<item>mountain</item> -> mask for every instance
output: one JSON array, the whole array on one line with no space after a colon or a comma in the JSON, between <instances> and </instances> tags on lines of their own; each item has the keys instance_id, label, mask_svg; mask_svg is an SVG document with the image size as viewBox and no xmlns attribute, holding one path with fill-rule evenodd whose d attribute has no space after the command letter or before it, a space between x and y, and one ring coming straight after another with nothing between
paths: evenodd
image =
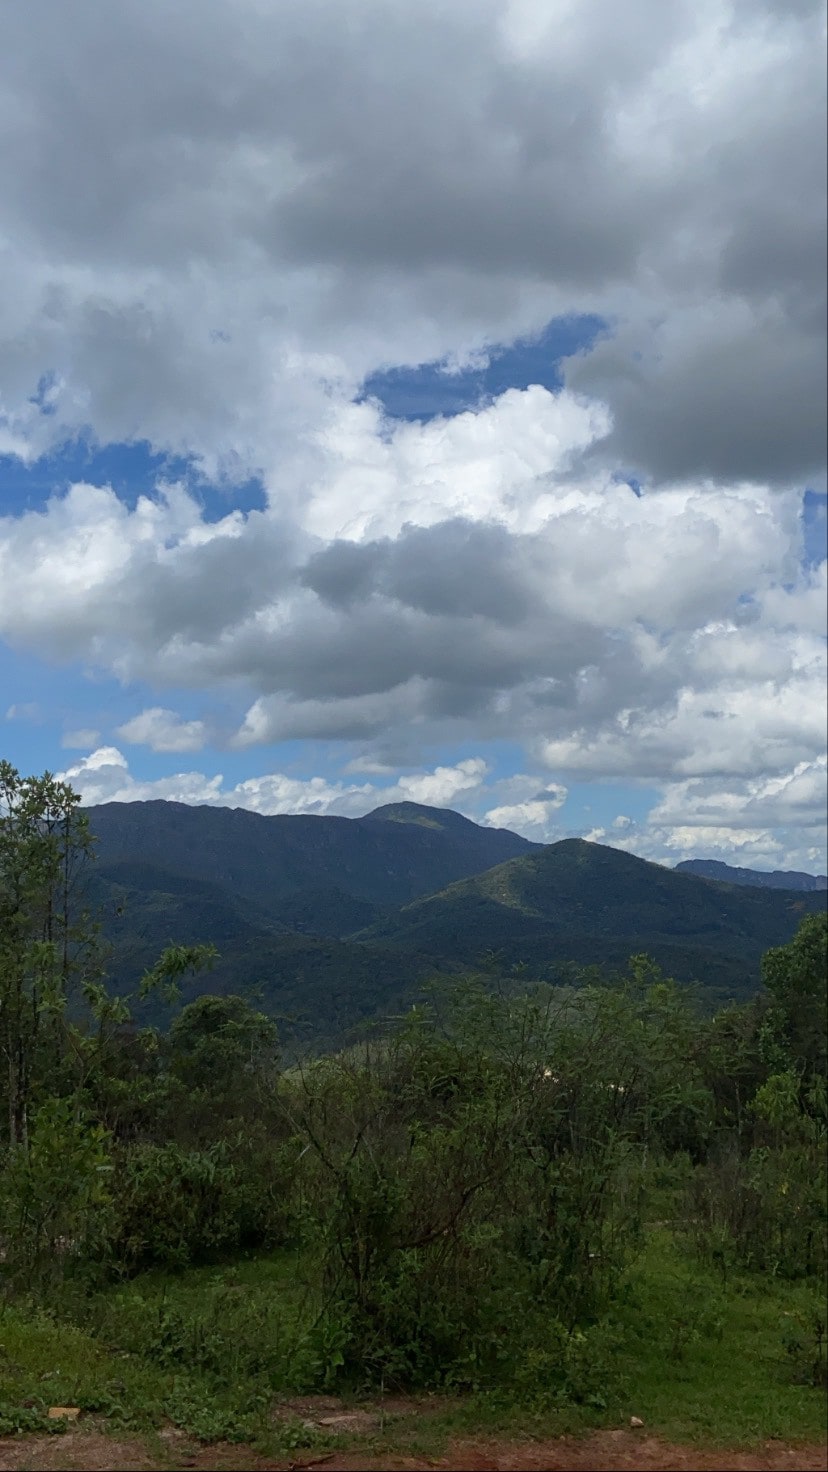
<instances>
[{"instance_id":1,"label":"mountain","mask_svg":"<svg viewBox=\"0 0 828 1472\"><path fill-rule=\"evenodd\" d=\"M280 1022L280 1034L291 1046L310 1041L315 1047L336 1043L367 1017L394 1012L415 998L427 980L452 970L451 965L415 951L407 955L378 943L349 943L324 934L304 934L270 918L254 904L232 895L213 882L173 875L137 860L93 867L86 878L84 900L101 918L104 938L110 949L107 969L115 992L132 994L140 978L169 944L213 943L220 954L216 966L183 983L182 1004L203 993L242 993ZM165 1026L173 1013L155 996L143 1003L132 1003L137 1020ZM350 918L377 910L343 898ZM329 918L331 890L323 896ZM312 911L316 896L311 891L306 898Z\"/></svg>"},{"instance_id":2,"label":"mountain","mask_svg":"<svg viewBox=\"0 0 828 1472\"><path fill-rule=\"evenodd\" d=\"M250 812L153 801L144 803L112 803L86 809L98 856L87 878L86 903L101 913L103 934L111 949L110 972L117 991L128 992L169 943L213 942L221 954L216 969L185 988L184 999L201 991L254 991L268 1012L294 1017L282 1030L300 1036L310 1031L319 1039L336 1036L371 1011L392 1009L449 962L415 952L402 958L399 951L368 941L349 945L343 938L389 916L400 904L538 846L505 830L483 828L453 812L407 803L385 806L361 819L296 816L265 817ZM141 1014L162 1022L162 1010L155 1002Z\"/></svg>"},{"instance_id":3,"label":"mountain","mask_svg":"<svg viewBox=\"0 0 828 1472\"><path fill-rule=\"evenodd\" d=\"M568 839L513 860L412 903L361 933L361 939L439 956L449 962L469 964L489 953L498 953L503 965L526 963L535 973L568 962L618 967L634 952L645 951L678 978L746 994L758 983L761 953L790 939L803 913L822 907L825 897L816 894L758 893L671 870L606 846Z\"/></svg>"},{"instance_id":4,"label":"mountain","mask_svg":"<svg viewBox=\"0 0 828 1472\"><path fill-rule=\"evenodd\" d=\"M259 908L271 921L290 924L297 911L304 927L311 923L307 897L312 891L327 934L341 923L341 935L365 925L372 917L371 907L395 907L539 847L507 830L484 828L455 813L410 803L385 806L359 819L302 815L263 816L243 809L212 808L159 801L103 804L86 809L91 829L97 840L98 868L105 873L111 865L140 862L166 874L220 885L221 890Z\"/></svg>"},{"instance_id":5,"label":"mountain","mask_svg":"<svg viewBox=\"0 0 828 1472\"><path fill-rule=\"evenodd\" d=\"M790 938L802 914L824 905L825 893L764 891L715 882L577 839L542 847L507 831L484 828L455 813L410 803L387 805L360 819L303 816L265 817L243 810L216 809L155 801L94 807L87 810L99 855L88 879L88 900L102 915L103 932L112 949L110 971L116 990L128 992L169 943L213 942L221 956L214 970L186 985L184 1001L203 991L244 992L280 1019L284 1037L333 1042L364 1018L405 1007L429 979L483 967L503 976L522 961L536 979L564 980L571 965L623 969L631 953L647 952L678 980L699 980L718 995L746 996L757 986L761 952ZM157 1001L140 1014L165 1021Z\"/></svg>"},{"instance_id":6,"label":"mountain","mask_svg":"<svg viewBox=\"0 0 828 1472\"><path fill-rule=\"evenodd\" d=\"M718 860L683 860L675 866L676 871L742 886L793 891L811 892L828 890L828 875L813 875L797 871L763 871L731 866Z\"/></svg>"}]
</instances>

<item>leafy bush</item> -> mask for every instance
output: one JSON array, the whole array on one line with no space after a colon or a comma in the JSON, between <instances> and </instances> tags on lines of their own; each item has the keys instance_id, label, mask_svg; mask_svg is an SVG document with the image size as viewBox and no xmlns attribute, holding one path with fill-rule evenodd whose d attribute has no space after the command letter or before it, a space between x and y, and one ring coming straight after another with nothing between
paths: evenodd
<instances>
[{"instance_id":1,"label":"leafy bush","mask_svg":"<svg viewBox=\"0 0 828 1472\"><path fill-rule=\"evenodd\" d=\"M828 1389L828 1326L824 1309L807 1316L787 1314L782 1336L783 1344L788 1356L795 1382L818 1389Z\"/></svg>"},{"instance_id":2,"label":"leafy bush","mask_svg":"<svg viewBox=\"0 0 828 1472\"><path fill-rule=\"evenodd\" d=\"M241 1140L236 1151L228 1141L221 1141L203 1150L186 1150L175 1144L137 1146L121 1154L112 1186L118 1208L111 1239L112 1259L126 1271L156 1265L175 1270L255 1245L264 1245L279 1236L285 1225L285 1185L272 1151L259 1172Z\"/></svg>"},{"instance_id":3,"label":"leafy bush","mask_svg":"<svg viewBox=\"0 0 828 1472\"><path fill-rule=\"evenodd\" d=\"M688 1206L689 1225L698 1253L726 1270L728 1262L791 1279L825 1274L828 1263L826 1220L828 1213L828 1159L826 1155L826 1110L824 1085L818 1079L803 1093L799 1076L791 1071L771 1075L757 1092L751 1108L760 1142L743 1154L737 1134L727 1134L704 1167L698 1170L690 1188Z\"/></svg>"},{"instance_id":4,"label":"leafy bush","mask_svg":"<svg viewBox=\"0 0 828 1472\"><path fill-rule=\"evenodd\" d=\"M43 1103L33 1118L26 1149L19 1145L9 1150L0 1179L0 1236L5 1244L3 1272L8 1282L30 1290L59 1277L68 1264L92 1259L103 1252L112 1211L111 1180L112 1167L106 1130L91 1121L69 1100L54 1098Z\"/></svg>"},{"instance_id":5,"label":"leafy bush","mask_svg":"<svg viewBox=\"0 0 828 1472\"><path fill-rule=\"evenodd\" d=\"M668 987L648 987L643 998L597 990L562 999L545 990L523 1001L458 987L445 1012L421 1010L384 1043L312 1065L285 1099L298 1139L305 1141L302 1180L307 1241L319 1258L328 1325L339 1329L342 1375L387 1383L484 1385L511 1374L534 1340L544 1347L549 1323L560 1323L570 1349L612 1302L627 1257L640 1237L645 1141L684 1110L696 1109L697 1080L687 1067L678 1083L671 1041L684 1037L687 1022Z\"/></svg>"}]
</instances>

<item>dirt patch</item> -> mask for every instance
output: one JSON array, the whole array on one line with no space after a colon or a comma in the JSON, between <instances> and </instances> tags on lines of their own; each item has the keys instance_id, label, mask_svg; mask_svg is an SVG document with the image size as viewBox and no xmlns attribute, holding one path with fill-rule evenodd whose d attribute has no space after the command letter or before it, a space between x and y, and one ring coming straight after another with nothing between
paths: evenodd
<instances>
[{"instance_id":1,"label":"dirt patch","mask_svg":"<svg viewBox=\"0 0 828 1472\"><path fill-rule=\"evenodd\" d=\"M50 1436L24 1435L0 1439L0 1472L176 1472L180 1469L191 1469L195 1472L263 1472L270 1466L287 1469L291 1461L269 1463L246 1446L220 1444L204 1446L171 1428L161 1432L155 1449L139 1438L123 1439L85 1428Z\"/></svg>"},{"instance_id":2,"label":"dirt patch","mask_svg":"<svg viewBox=\"0 0 828 1472\"><path fill-rule=\"evenodd\" d=\"M596 1433L583 1438L565 1437L543 1442L526 1444L495 1442L455 1444L446 1457L432 1465L445 1469L465 1469L469 1472L623 1472L627 1468L639 1472L721 1472L826 1472L828 1456L825 1446L785 1446L773 1441L758 1450L746 1451L709 1450L671 1444L638 1432L625 1430Z\"/></svg>"},{"instance_id":3,"label":"dirt patch","mask_svg":"<svg viewBox=\"0 0 828 1472\"><path fill-rule=\"evenodd\" d=\"M332 1437L346 1435L363 1437L383 1430L390 1422L403 1417L411 1418L433 1412L437 1403L432 1398L405 1396L380 1396L353 1406L338 1398L315 1395L278 1400L272 1414L277 1421L301 1421L306 1427L316 1429ZM440 1410L445 1410L448 1403L443 1398L439 1403Z\"/></svg>"},{"instance_id":4,"label":"dirt patch","mask_svg":"<svg viewBox=\"0 0 828 1472\"><path fill-rule=\"evenodd\" d=\"M136 1440L124 1441L91 1431L73 1431L68 1433L42 1436L28 1435L0 1438L0 1472L10 1472L14 1469L27 1472L113 1472L145 1472L158 1466L157 1460L152 1458L144 1444Z\"/></svg>"},{"instance_id":5,"label":"dirt patch","mask_svg":"<svg viewBox=\"0 0 828 1472\"><path fill-rule=\"evenodd\" d=\"M403 1455L339 1453L314 1459L312 1453L292 1466L323 1472L399 1472L633 1472L736 1472L827 1472L828 1454L824 1445L786 1446L774 1441L755 1451L715 1451L675 1445L637 1433L621 1431L592 1434L583 1438L557 1438L551 1441L526 1443L497 1441L455 1442L444 1456L432 1459Z\"/></svg>"},{"instance_id":6,"label":"dirt patch","mask_svg":"<svg viewBox=\"0 0 828 1472\"><path fill-rule=\"evenodd\" d=\"M753 1451L716 1451L673 1445L641 1432L623 1430L529 1442L497 1440L457 1441L441 1456L432 1458L392 1452L300 1451L283 1458L265 1459L248 1448L222 1445L202 1447L177 1436L163 1437L164 1451L155 1456L142 1441L114 1439L95 1431L78 1429L61 1435L0 1438L0 1472L164 1472L168 1469L193 1469L198 1472L318 1472L634 1472L761 1472L826 1472L828 1461L827 1447L814 1444L791 1446L772 1441ZM320 1411L319 1398L314 1398L314 1411ZM330 1406L330 1416L338 1416L337 1410Z\"/></svg>"}]
</instances>

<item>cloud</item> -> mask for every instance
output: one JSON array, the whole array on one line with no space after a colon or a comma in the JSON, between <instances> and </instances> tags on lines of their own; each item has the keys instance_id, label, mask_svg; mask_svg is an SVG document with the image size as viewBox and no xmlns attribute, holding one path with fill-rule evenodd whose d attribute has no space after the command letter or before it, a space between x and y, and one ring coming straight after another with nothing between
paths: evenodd
<instances>
[{"instance_id":1,"label":"cloud","mask_svg":"<svg viewBox=\"0 0 828 1472\"><path fill-rule=\"evenodd\" d=\"M322 777L296 778L283 773L266 773L225 788L223 776L208 777L198 772L185 772L147 782L131 775L126 757L115 747L101 747L58 775L78 791L87 807L106 802L133 802L159 798L181 802L245 808L264 814L313 813L359 816L384 803L408 801L443 807L482 788L488 768L483 758L468 758L453 766L439 766L432 771L401 776L397 782L383 786L328 780Z\"/></svg>"},{"instance_id":2,"label":"cloud","mask_svg":"<svg viewBox=\"0 0 828 1472\"><path fill-rule=\"evenodd\" d=\"M16 721L37 722L43 717L40 705L36 702L18 702L10 705L6 710L5 719L9 721Z\"/></svg>"},{"instance_id":3,"label":"cloud","mask_svg":"<svg viewBox=\"0 0 828 1472\"><path fill-rule=\"evenodd\" d=\"M486 760L478 756L427 771L398 775L395 780L356 782L319 776L301 777L269 771L228 786L223 777L190 770L151 780L135 778L119 748L101 747L57 775L78 790L85 805L158 799L201 805L245 808L262 814L305 813L358 817L385 803L408 801L438 807L450 807L487 826L510 828L541 844L576 835L670 864L687 857L715 857L749 866L824 870L826 759L801 763L778 779L744 779L724 785L708 778L668 784L645 820L635 821L621 814L611 824L579 829L566 821L567 788L527 772L492 778Z\"/></svg>"},{"instance_id":4,"label":"cloud","mask_svg":"<svg viewBox=\"0 0 828 1472\"><path fill-rule=\"evenodd\" d=\"M91 728L80 728L64 732L61 741L62 748L68 750L83 750L96 747L100 739L100 732Z\"/></svg>"},{"instance_id":5,"label":"cloud","mask_svg":"<svg viewBox=\"0 0 828 1472\"><path fill-rule=\"evenodd\" d=\"M129 743L148 746L155 752L175 753L201 750L206 742L207 734L205 723L199 720L183 721L173 711L160 707L152 707L143 711L119 727L116 733Z\"/></svg>"},{"instance_id":6,"label":"cloud","mask_svg":"<svg viewBox=\"0 0 828 1472\"><path fill-rule=\"evenodd\" d=\"M395 800L405 800L434 807L449 807L463 794L473 792L480 787L488 769L487 764L481 757L462 760L455 767L438 766L433 772L400 777L396 785L400 798Z\"/></svg>"},{"instance_id":7,"label":"cloud","mask_svg":"<svg viewBox=\"0 0 828 1472\"><path fill-rule=\"evenodd\" d=\"M672 862L691 857L710 857L749 867L798 869L808 872L824 872L828 834L826 830L826 758L824 753L815 759L799 761L776 776L748 776L721 778L701 777L665 784L660 800L652 807L645 824L628 822L605 841L648 857Z\"/></svg>"},{"instance_id":8,"label":"cloud","mask_svg":"<svg viewBox=\"0 0 828 1472\"><path fill-rule=\"evenodd\" d=\"M318 0L287 8L246 0L180 0L60 7L36 0L10 10L0 65L2 264L16 288L0 302L0 447L27 462L79 435L98 445L139 440L180 455L228 493L226 514L210 515L186 483L139 486L128 504L111 485L74 483L39 509L0 517L0 636L24 653L140 686L152 704L118 733L163 752L196 750L214 727L173 713L171 691L189 689L232 706L237 753L288 740L341 741L353 777L417 768L418 791L445 792L547 835L558 820L542 779L509 794L437 756L507 742L558 785L611 777L688 797L787 779L824 753L825 562L804 557L801 490L824 474L824 4L641 0L613 9L598 1L426 0L414 9L375 0ZM452 371L567 314L595 313L606 329L563 365L564 389L512 388L453 417L401 423L361 391L389 368L435 362ZM107 747L78 771L97 792L144 790ZM292 777L253 778L245 802L287 803ZM363 787L325 782L295 802L358 804ZM255 474L267 493L264 510L234 510L234 489ZM168 790L211 801L223 783L186 772ZM659 833L729 831L671 816Z\"/></svg>"},{"instance_id":9,"label":"cloud","mask_svg":"<svg viewBox=\"0 0 828 1472\"><path fill-rule=\"evenodd\" d=\"M482 818L488 826L511 829L542 842L552 842L555 836L560 836L554 825L554 816L565 803L568 789L558 784L549 785L522 801L503 803L486 811ZM514 780L511 786L516 787Z\"/></svg>"},{"instance_id":10,"label":"cloud","mask_svg":"<svg viewBox=\"0 0 828 1472\"><path fill-rule=\"evenodd\" d=\"M125 0L102 16L94 0L77 0L70 12L33 0L10 16L4 36L3 119L9 141L2 168L4 267L17 286L0 315L5 436L26 455L88 428L102 441L146 437L156 446L194 454L215 472L262 471L275 498L296 496L307 441L365 377L383 365L466 359L571 310L599 311L618 330L615 340L573 365L570 381L607 400L615 422L612 451L662 477L799 478L822 460L824 238L823 5L751 5L735 0L697 4L639 0L611 16L600 0L538 9L524 0L388 5L385 0L326 0L287 9L238 0L179 0L173 20L162 0Z\"/></svg>"},{"instance_id":11,"label":"cloud","mask_svg":"<svg viewBox=\"0 0 828 1472\"><path fill-rule=\"evenodd\" d=\"M454 439L431 426L410 425L379 438L371 414L350 423L351 474L373 473L375 537L328 539L262 512L232 513L212 523L185 488L168 485L126 507L110 488L75 485L41 512L0 519L0 629L12 643L55 659L79 659L124 681L252 695L233 741L240 748L304 738L360 743L352 758L419 765L429 745L519 738L563 780L575 774L662 780L720 772L775 771L823 748L825 564L802 569L801 498L756 485L669 486L640 498L613 478L573 479L564 463L543 471L546 451L532 458L524 430L539 415L538 444L546 444L549 394L541 389L509 393L468 416ZM125 737L169 750L197 749L207 730L196 722L174 730L161 704L124 726ZM436 519L437 503L426 497L401 526L399 507L418 465L455 490L468 511ZM490 476L477 514L471 497L481 464ZM339 448L331 478L338 483Z\"/></svg>"}]
</instances>

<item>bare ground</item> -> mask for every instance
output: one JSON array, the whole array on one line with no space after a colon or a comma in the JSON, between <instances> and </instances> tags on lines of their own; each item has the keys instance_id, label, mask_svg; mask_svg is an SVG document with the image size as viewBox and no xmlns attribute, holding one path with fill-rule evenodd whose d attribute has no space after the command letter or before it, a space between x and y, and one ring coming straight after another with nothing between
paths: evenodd
<instances>
[{"instance_id":1,"label":"bare ground","mask_svg":"<svg viewBox=\"0 0 828 1472\"><path fill-rule=\"evenodd\" d=\"M0 1472L158 1472L162 1469L192 1469L196 1472L300 1472L416 1472L540 1472L673 1472L827 1472L828 1456L825 1445L810 1444L793 1446L770 1441L759 1449L729 1451L674 1445L640 1431L601 1431L584 1436L525 1442L501 1439L455 1440L442 1456L428 1457L393 1452L335 1451L304 1451L269 1460L244 1447L224 1445L201 1447L175 1432L163 1434L156 1448L139 1439L116 1439L100 1431L78 1427L61 1435L0 1437ZM329 1429L339 1435L346 1429L340 1425Z\"/></svg>"}]
</instances>

